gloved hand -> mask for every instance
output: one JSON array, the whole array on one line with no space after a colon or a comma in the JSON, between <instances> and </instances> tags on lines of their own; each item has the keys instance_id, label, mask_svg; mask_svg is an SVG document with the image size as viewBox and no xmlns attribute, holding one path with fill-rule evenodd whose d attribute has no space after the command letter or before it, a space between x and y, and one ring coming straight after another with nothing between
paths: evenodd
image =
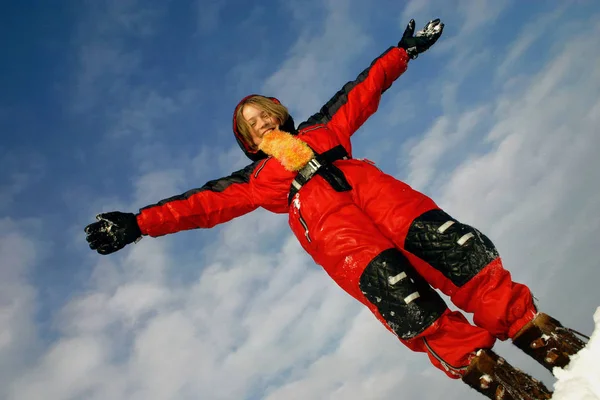
<instances>
[{"instance_id":1,"label":"gloved hand","mask_svg":"<svg viewBox=\"0 0 600 400\"><path fill-rule=\"evenodd\" d=\"M440 19L436 19L427 23L423 29L414 34L415 27L415 23L414 19L411 19L404 33L402 38L398 44L398 47L405 49L407 53L412 59L416 59L420 53L422 53L428 49L438 40L442 33L444 26L444 24L440 22Z\"/></svg>"},{"instance_id":2,"label":"gloved hand","mask_svg":"<svg viewBox=\"0 0 600 400\"><path fill-rule=\"evenodd\" d=\"M116 211L113 212L103 213L96 216L97 222L92 223L85 228L86 236L90 248L104 255L118 251L127 245L136 241L142 237L141 231L137 223L136 216L132 213L124 213Z\"/></svg>"}]
</instances>

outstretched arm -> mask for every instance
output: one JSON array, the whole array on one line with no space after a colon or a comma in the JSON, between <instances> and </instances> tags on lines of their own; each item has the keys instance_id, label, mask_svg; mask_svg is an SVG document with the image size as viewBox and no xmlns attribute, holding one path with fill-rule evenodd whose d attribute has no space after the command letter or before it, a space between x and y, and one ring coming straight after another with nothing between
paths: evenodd
<instances>
[{"instance_id":1,"label":"outstretched arm","mask_svg":"<svg viewBox=\"0 0 600 400\"><path fill-rule=\"evenodd\" d=\"M137 216L137 221L143 234L155 237L180 231L199 228L211 228L218 224L226 222L252 211L259 207L254 202L249 181L256 162L244 169L235 172L230 176L208 182L200 188L191 190L179 195L163 200L156 204L144 207Z\"/></svg>"},{"instance_id":2,"label":"outstretched arm","mask_svg":"<svg viewBox=\"0 0 600 400\"><path fill-rule=\"evenodd\" d=\"M424 29L414 34L414 20L410 21L398 45L388 49L380 56L373 61L369 67L360 73L356 79L345 84L321 109L318 113L313 115L305 122L299 125L299 130L318 124L325 124L340 135L350 137L377 109L382 95L392 84L396 79L406 71L409 60L415 58L434 44L441 35L444 26L439 19L428 22Z\"/></svg>"},{"instance_id":3,"label":"outstretched arm","mask_svg":"<svg viewBox=\"0 0 600 400\"><path fill-rule=\"evenodd\" d=\"M156 237L185 230L200 228L210 228L252 211L259 207L253 199L250 177L256 165L256 162L243 169L235 172L227 177L211 181L200 188L191 190L179 195L161 201L156 204L143 207L138 214L115 212L101 214L97 216L98 221L85 227L86 238L91 248L101 254L109 254L119 250L126 245L138 240L144 235Z\"/></svg>"}]
</instances>

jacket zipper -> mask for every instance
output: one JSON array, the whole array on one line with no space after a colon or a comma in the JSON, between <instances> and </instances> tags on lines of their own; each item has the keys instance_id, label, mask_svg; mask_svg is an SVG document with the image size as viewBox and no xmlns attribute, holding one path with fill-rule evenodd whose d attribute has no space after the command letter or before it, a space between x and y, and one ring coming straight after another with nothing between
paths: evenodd
<instances>
[{"instance_id":1,"label":"jacket zipper","mask_svg":"<svg viewBox=\"0 0 600 400\"><path fill-rule=\"evenodd\" d=\"M254 175L255 178L257 178L259 173L260 173L265 166L268 161L269 161L270 157L266 159L265 159L256 171Z\"/></svg>"},{"instance_id":2,"label":"jacket zipper","mask_svg":"<svg viewBox=\"0 0 600 400\"><path fill-rule=\"evenodd\" d=\"M423 341L428 350L431 355L439 361L446 370L454 374L459 377L461 377L466 369L467 371L468 366L462 367L455 367L451 365L442 359L430 346L425 338L423 338Z\"/></svg>"},{"instance_id":3,"label":"jacket zipper","mask_svg":"<svg viewBox=\"0 0 600 400\"><path fill-rule=\"evenodd\" d=\"M311 243L312 241L309 234L309 230L308 225L302 216L302 215L299 209L298 208L298 212L299 220L301 224L305 230L305 236L308 242Z\"/></svg>"}]
</instances>

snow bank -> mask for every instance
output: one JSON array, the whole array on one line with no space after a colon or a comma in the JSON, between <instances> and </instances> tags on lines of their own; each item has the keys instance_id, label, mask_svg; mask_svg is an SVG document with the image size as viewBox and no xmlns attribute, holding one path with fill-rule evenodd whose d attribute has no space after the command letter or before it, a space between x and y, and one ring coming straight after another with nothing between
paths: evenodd
<instances>
[{"instance_id":1,"label":"snow bank","mask_svg":"<svg viewBox=\"0 0 600 400\"><path fill-rule=\"evenodd\" d=\"M594 315L595 329L587 346L577 354L571 358L571 361L565 369L555 368L553 372L557 379L554 385L554 391L553 400L600 400L600 307L598 307Z\"/></svg>"}]
</instances>

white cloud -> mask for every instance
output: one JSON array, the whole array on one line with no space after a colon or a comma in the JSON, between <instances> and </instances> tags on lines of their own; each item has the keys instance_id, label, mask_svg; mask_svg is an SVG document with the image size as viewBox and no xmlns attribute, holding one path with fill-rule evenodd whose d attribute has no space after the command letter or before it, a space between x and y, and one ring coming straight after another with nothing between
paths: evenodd
<instances>
[{"instance_id":1,"label":"white cloud","mask_svg":"<svg viewBox=\"0 0 600 400\"><path fill-rule=\"evenodd\" d=\"M444 40L445 44L440 43L439 47L451 47L458 46L462 40L467 47L471 41L467 36L472 35L474 31L487 25L492 25L496 19L508 8L510 1L506 0L497 1L491 0L478 1L462 0L454 3L450 3L439 0L411 0L406 5L399 20L400 26L404 28L411 18L415 19L416 23L416 30L421 29L430 19L439 18L446 23L448 29L444 32L451 32L452 39L449 43L448 37Z\"/></svg>"},{"instance_id":2,"label":"white cloud","mask_svg":"<svg viewBox=\"0 0 600 400\"><path fill-rule=\"evenodd\" d=\"M146 88L142 88L139 90L133 90L129 104L119 111L116 125L110 134L118 138L127 135L134 135L138 138L151 137L163 132L157 130L157 124L170 115L174 114L179 110L180 106L176 99L160 95L154 91Z\"/></svg>"},{"instance_id":3,"label":"white cloud","mask_svg":"<svg viewBox=\"0 0 600 400\"><path fill-rule=\"evenodd\" d=\"M50 348L39 361L36 367L14 381L8 399L21 399L50 398L56 399L75 398L82 396L92 387L98 384L98 373L105 362L109 349L106 343L94 337L83 336L74 338L65 338Z\"/></svg>"},{"instance_id":4,"label":"white cloud","mask_svg":"<svg viewBox=\"0 0 600 400\"><path fill-rule=\"evenodd\" d=\"M426 78L432 84L418 89L427 93L427 98L423 99L421 104L433 103L437 105L440 99L444 114L454 114L461 111L460 105L462 98L461 87L464 83L472 80L472 74L480 69L488 69L490 60L495 60L497 55L491 52L489 42L492 37L495 22L509 7L511 1L505 0L500 1L488 0L475 2L467 0L452 3L436 0L410 1L402 12L399 24L403 30L407 22L413 17L416 22L416 30L421 29L430 19L439 18L445 23L444 33L441 39L417 62L437 62L443 65L438 76L430 76Z\"/></svg>"},{"instance_id":5,"label":"white cloud","mask_svg":"<svg viewBox=\"0 0 600 400\"><path fill-rule=\"evenodd\" d=\"M134 204L139 205L153 204L160 200L182 192L187 189L182 188L184 183L185 171L174 169L169 170L156 170L147 173L139 177L135 183L135 199Z\"/></svg>"},{"instance_id":6,"label":"white cloud","mask_svg":"<svg viewBox=\"0 0 600 400\"><path fill-rule=\"evenodd\" d=\"M484 106L463 113L456 121L453 117L443 116L438 118L418 143L410 147L408 160L409 166L409 174L407 180L416 190L421 190L428 186L438 174L446 175L440 169L440 165L443 161L452 162L458 152L465 152L459 146L475 134L477 129L485 118L489 118L489 112ZM440 183L439 177L435 183Z\"/></svg>"},{"instance_id":7,"label":"white cloud","mask_svg":"<svg viewBox=\"0 0 600 400\"><path fill-rule=\"evenodd\" d=\"M13 380L17 378L21 371L30 365L35 356L38 349L38 340L34 317L37 310L36 302L38 293L36 289L28 280L34 266L39 259L36 240L32 237L39 224L38 220L18 220L10 218L1 218L0 223L0 388L7 388ZM6 389L0 389L0 393Z\"/></svg>"},{"instance_id":8,"label":"white cloud","mask_svg":"<svg viewBox=\"0 0 600 400\"><path fill-rule=\"evenodd\" d=\"M508 54L505 55L503 61L497 68L496 73L498 78L503 78L507 76L509 70L531 47L534 43L557 24L559 19L563 16L568 7L565 3L564 5L559 5L558 9L552 11L530 24L526 25L518 36L508 47Z\"/></svg>"},{"instance_id":9,"label":"white cloud","mask_svg":"<svg viewBox=\"0 0 600 400\"><path fill-rule=\"evenodd\" d=\"M417 19L417 15L423 14L427 11L428 12L433 8L432 1L428 0L411 0L407 2L400 19L400 26L405 28L407 23L412 19ZM420 28L422 25L419 25Z\"/></svg>"},{"instance_id":10,"label":"white cloud","mask_svg":"<svg viewBox=\"0 0 600 400\"><path fill-rule=\"evenodd\" d=\"M309 261L291 236L281 249L281 253L273 257L248 254L243 265L235 254L228 254L217 264L205 268L200 280L178 287L169 284L163 272L172 259L161 249L154 251L159 242L142 249L137 247L113 264L99 263L96 269L96 286L87 294L72 300L63 311L60 324L62 336L46 353L35 368L16 381L12 388L11 398L27 399L39 397L43 390L54 398L72 398L87 392L91 398L100 398L109 391L117 398L195 398L198 393L210 393L216 398L244 397L260 379L273 380L280 371L305 364L342 332L347 318L355 313L357 309L342 306L348 301L335 286L325 278L320 270L306 271ZM101 381L116 369L125 381ZM105 274L114 277L108 282L97 277Z\"/></svg>"},{"instance_id":11,"label":"white cloud","mask_svg":"<svg viewBox=\"0 0 600 400\"><path fill-rule=\"evenodd\" d=\"M460 0L458 5L457 12L465 19L461 27L461 34L465 35L468 33L473 33L478 28L485 25L491 25L506 9L510 2L509 0L503 0L497 1L493 0L477 1L476 2L469 0Z\"/></svg>"},{"instance_id":12,"label":"white cloud","mask_svg":"<svg viewBox=\"0 0 600 400\"><path fill-rule=\"evenodd\" d=\"M265 93L272 93L283 101L293 112L298 123L307 118L318 110L341 86L340 77L351 60L366 49L371 39L363 30L359 22L349 18L348 10L351 6L350 1L346 0L328 0L325 5L327 13L316 35L313 25L307 28L299 34L299 38L290 51L290 55L283 63L279 70L272 74L266 81L261 90ZM359 72L353 72L347 80L353 79ZM380 54L373 54L374 57Z\"/></svg>"}]
</instances>

